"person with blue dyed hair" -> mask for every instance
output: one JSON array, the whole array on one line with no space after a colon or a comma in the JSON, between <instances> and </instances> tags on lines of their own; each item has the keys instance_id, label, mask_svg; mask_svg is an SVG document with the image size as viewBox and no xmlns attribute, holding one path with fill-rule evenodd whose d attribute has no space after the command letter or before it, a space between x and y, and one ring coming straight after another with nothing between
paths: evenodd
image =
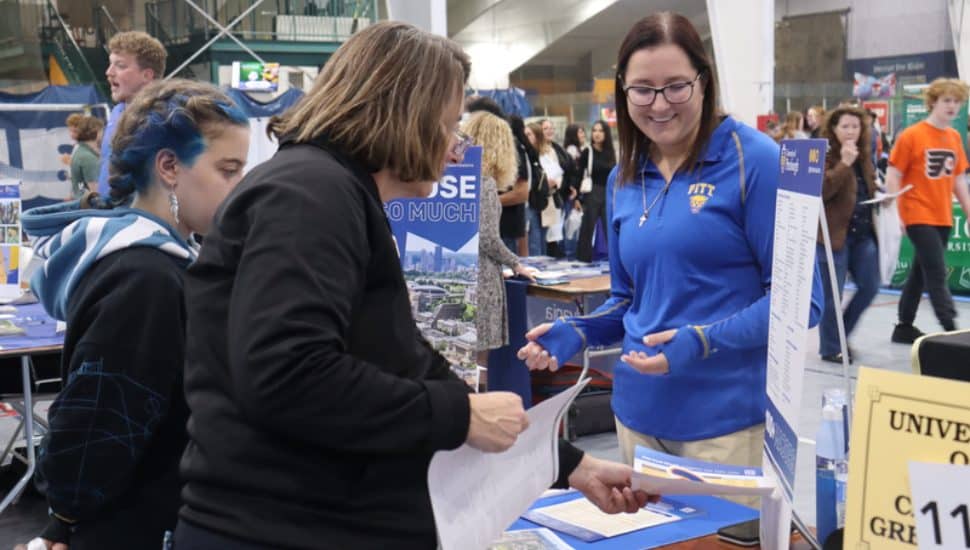
<instances>
[{"instance_id":1,"label":"person with blue dyed hair","mask_svg":"<svg viewBox=\"0 0 970 550\"><path fill-rule=\"evenodd\" d=\"M245 117L227 96L211 85L181 80L150 84L135 96L122 115L112 142L110 198L92 192L76 201L26 211L22 222L44 264L30 283L49 315L67 322L62 365L62 390L48 411L50 428L41 445L35 482L48 499L51 518L41 536L46 548L58 550L159 548L166 530L174 529L180 504L178 464L187 441L186 424L189 413L182 390L185 339L184 272L198 254L194 235L208 231L216 208L241 179L249 145L249 126Z\"/></svg>"}]
</instances>

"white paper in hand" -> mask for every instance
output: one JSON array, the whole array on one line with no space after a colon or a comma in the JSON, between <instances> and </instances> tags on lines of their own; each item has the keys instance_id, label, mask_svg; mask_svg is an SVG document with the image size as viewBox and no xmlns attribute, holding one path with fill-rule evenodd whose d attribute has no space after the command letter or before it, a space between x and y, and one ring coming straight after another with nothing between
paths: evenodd
<instances>
[{"instance_id":1,"label":"white paper in hand","mask_svg":"<svg viewBox=\"0 0 970 550\"><path fill-rule=\"evenodd\" d=\"M529 428L522 433L510 449L502 453L484 453L465 444L456 450L437 452L431 462L428 475L428 486L441 549L446 550L489 547L558 477L558 426L569 405L589 379L585 380L528 410Z\"/></svg>"}]
</instances>

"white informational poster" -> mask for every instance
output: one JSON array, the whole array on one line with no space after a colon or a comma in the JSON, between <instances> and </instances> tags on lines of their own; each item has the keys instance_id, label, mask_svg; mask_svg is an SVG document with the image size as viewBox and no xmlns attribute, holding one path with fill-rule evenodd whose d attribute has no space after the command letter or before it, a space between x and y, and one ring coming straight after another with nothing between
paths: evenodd
<instances>
[{"instance_id":1,"label":"white informational poster","mask_svg":"<svg viewBox=\"0 0 970 550\"><path fill-rule=\"evenodd\" d=\"M767 400L764 467L765 476L771 478L780 489L771 498L762 498L761 523L761 543L763 548L787 550L789 545L798 443L797 428L803 381L819 218L821 188L824 175L826 140L786 140L781 143L780 175L776 206L767 367Z\"/></svg>"}]
</instances>

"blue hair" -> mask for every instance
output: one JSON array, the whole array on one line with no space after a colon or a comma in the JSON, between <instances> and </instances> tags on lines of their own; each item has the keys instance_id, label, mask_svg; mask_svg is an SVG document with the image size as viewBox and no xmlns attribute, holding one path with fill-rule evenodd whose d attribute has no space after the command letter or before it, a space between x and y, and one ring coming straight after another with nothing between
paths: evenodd
<instances>
[{"instance_id":1,"label":"blue hair","mask_svg":"<svg viewBox=\"0 0 970 550\"><path fill-rule=\"evenodd\" d=\"M133 104L127 107L118 128L119 134L113 140L110 183L114 202L121 202L134 191L144 191L152 180L152 172L156 155L160 150L171 150L181 163L191 166L207 146L202 130L203 125L217 123L248 126L248 118L231 100L211 85L181 81L151 84L137 96Z\"/></svg>"}]
</instances>

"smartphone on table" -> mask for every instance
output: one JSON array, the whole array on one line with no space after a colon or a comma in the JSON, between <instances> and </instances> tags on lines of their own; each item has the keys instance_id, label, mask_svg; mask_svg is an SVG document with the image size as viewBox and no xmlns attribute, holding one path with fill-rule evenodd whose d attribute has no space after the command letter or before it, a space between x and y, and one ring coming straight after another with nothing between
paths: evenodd
<instances>
[{"instance_id":1,"label":"smartphone on table","mask_svg":"<svg viewBox=\"0 0 970 550\"><path fill-rule=\"evenodd\" d=\"M757 518L753 520L747 521L723 527L717 530L717 534L718 538L726 542L743 547L750 547L757 546L760 541L760 522Z\"/></svg>"}]
</instances>

